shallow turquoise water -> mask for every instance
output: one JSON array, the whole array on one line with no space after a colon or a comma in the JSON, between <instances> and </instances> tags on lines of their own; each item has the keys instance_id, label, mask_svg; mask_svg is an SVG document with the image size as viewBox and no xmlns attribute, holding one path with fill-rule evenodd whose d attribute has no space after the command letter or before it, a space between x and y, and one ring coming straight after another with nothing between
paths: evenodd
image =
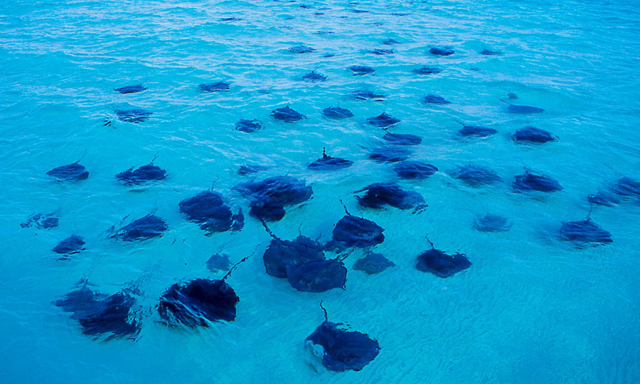
<instances>
[{"instance_id":1,"label":"shallow turquoise water","mask_svg":"<svg viewBox=\"0 0 640 384\"><path fill-rule=\"evenodd\" d=\"M370 2L319 2L304 10L299 3L190 1L6 1L0 3L0 200L5 203L0 215L3 248L0 257L0 310L2 314L0 365L6 383L288 382L473 383L632 383L640 380L639 206L629 202L610 208L595 206L590 217L613 235L610 245L579 249L556 238L561 222L585 219L590 208L585 197L622 176L640 179L640 80L636 71L640 60L640 10L634 1L441 1L424 3ZM349 255L347 288L314 295L295 291L285 281L265 275L261 257L270 239L258 222L249 216L242 232L207 236L178 212L178 202L212 185L247 210L247 202L229 190L247 179L235 173L245 162L270 166L261 177L287 174L307 180L314 187L313 199L271 226L285 240L302 234L325 241L344 212L339 199L352 211L385 227L386 241L375 248L398 265L373 277L350 269L363 251ZM424 140L412 157L434 163L440 171L426 181L400 183L424 196L429 206L421 215L394 209L379 211L359 209L352 192L374 182L396 180L390 166L367 159L385 133L366 124L366 119L385 111L402 120L391 132L419 134ZM254 253L228 280L240 297L237 321L195 331L166 329L153 307L170 284L198 277L220 278L206 269L205 260L223 249L234 262ZM99 342L82 335L77 323L51 303L68 292L84 277L103 293L116 293L124 287L136 287L144 325L137 340ZM331 321L344 322L380 341L380 355L360 372L335 373L313 370L303 340L323 321L318 302L323 299ZM428 247L425 233L440 249L465 252L474 266L446 280L415 270L415 257ZM154 211L169 223L169 231L159 239L133 244L113 241L107 231L128 215L135 219ZM511 193L510 182L526 167L556 178L565 190L545 197ZM114 174L149 162L156 156L170 178L138 192L117 183ZM452 169L469 162L493 168L506 182L496 186L470 189L451 177ZM509 135L528 124L557 134L559 141L536 147L514 144ZM320 156L323 146L332 155L355 160L354 167L335 173L311 173L305 166ZM54 183L45 175L48 170L80 159L90 178L75 184ZM509 232L488 235L472 229L474 216L488 212L507 216L514 224ZM84 236L87 250L66 261L57 261L50 249L73 232ZM456 120L493 127L500 133L482 140L458 140ZM19 227L32 213L58 211L61 226L48 230ZM518 103L545 108L543 115L511 115L500 101L510 92L519 95ZM116 121L114 109L145 108L155 113L147 122L132 124ZM288 103L309 118L293 124L278 123L268 114ZM344 122L323 119L321 110L338 103L356 116ZM362 87L389 95L384 102L350 100L346 95ZM380 57L367 53L388 37L399 41L393 56ZM221 80L232 83L228 93L202 94L196 85ZM250 135L233 128L241 118L262 120L266 128ZM419 99L432 92L453 101L449 106L427 107ZM353 77L345 68L354 64L374 66L375 76ZM451 45L457 53L445 59L428 54L430 45ZM122 96L112 89L144 81L148 91ZM419 77L410 71L423 65L443 68L441 74ZM326 82L311 84L300 79L313 69L329 77ZM288 54L287 48L304 43L317 51L303 55ZM477 54L485 47L504 52L494 58ZM233 23L218 21L226 16L244 19Z\"/></svg>"}]
</instances>

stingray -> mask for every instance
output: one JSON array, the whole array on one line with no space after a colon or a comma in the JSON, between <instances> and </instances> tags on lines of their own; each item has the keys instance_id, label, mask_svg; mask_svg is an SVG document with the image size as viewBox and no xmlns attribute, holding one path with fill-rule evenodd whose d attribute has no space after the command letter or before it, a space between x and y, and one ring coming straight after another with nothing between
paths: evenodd
<instances>
[{"instance_id":1,"label":"stingray","mask_svg":"<svg viewBox=\"0 0 640 384\"><path fill-rule=\"evenodd\" d=\"M263 128L262 124L259 120L255 119L251 120L244 119L242 119L237 122L235 126L236 130L238 130L242 132L250 133L254 132Z\"/></svg>"},{"instance_id":2,"label":"stingray","mask_svg":"<svg viewBox=\"0 0 640 384\"><path fill-rule=\"evenodd\" d=\"M219 232L224 232L230 230L237 231L243 228L244 224L244 216L241 208L235 215L229 206L225 204L223 196L219 193L210 190L206 190L193 197L182 200L179 204L180 212L186 215L188 221L198 224L202 230L206 231L208 235Z\"/></svg>"},{"instance_id":3,"label":"stingray","mask_svg":"<svg viewBox=\"0 0 640 384\"><path fill-rule=\"evenodd\" d=\"M97 293L86 287L86 280L81 288L70 292L62 299L55 301L54 304L65 312L72 313L71 318L77 320L82 328L83 334L94 337L96 339L106 336L105 340L124 338L135 339L141 329L141 324L135 317L134 309L135 299L127 293L121 292L111 295Z\"/></svg>"},{"instance_id":4,"label":"stingray","mask_svg":"<svg viewBox=\"0 0 640 384\"><path fill-rule=\"evenodd\" d=\"M123 87L114 89L114 91L124 94L136 93L141 92L147 89L142 84L139 84L135 85L125 86Z\"/></svg>"},{"instance_id":5,"label":"stingray","mask_svg":"<svg viewBox=\"0 0 640 384\"><path fill-rule=\"evenodd\" d=\"M290 47L288 50L289 52L299 54L309 53L315 51L315 49L304 45L297 45L299 46Z\"/></svg>"},{"instance_id":6,"label":"stingray","mask_svg":"<svg viewBox=\"0 0 640 384\"><path fill-rule=\"evenodd\" d=\"M51 170L46 173L48 175L56 178L60 181L76 182L77 181L87 179L89 175L89 171L86 171L85 167L77 162L74 163L58 167Z\"/></svg>"},{"instance_id":7,"label":"stingray","mask_svg":"<svg viewBox=\"0 0 640 384\"><path fill-rule=\"evenodd\" d=\"M403 161L407 159L412 153L410 150L402 146L389 145L376 148L370 153L369 158L379 163L389 162L390 163Z\"/></svg>"},{"instance_id":8,"label":"stingray","mask_svg":"<svg viewBox=\"0 0 640 384\"><path fill-rule=\"evenodd\" d=\"M346 214L336 225L332 233L332 238L329 242L325 244L325 249L335 251L339 251L348 248L356 247L365 248L374 246L383 242L385 238L383 233L384 229L372 221L354 216L348 213L345 208Z\"/></svg>"},{"instance_id":9,"label":"stingray","mask_svg":"<svg viewBox=\"0 0 640 384\"><path fill-rule=\"evenodd\" d=\"M378 127L383 128L391 126L400 122L402 120L400 120L389 115L383 112L382 114L377 116L373 117L367 119L368 123L374 125Z\"/></svg>"},{"instance_id":10,"label":"stingray","mask_svg":"<svg viewBox=\"0 0 640 384\"><path fill-rule=\"evenodd\" d=\"M240 21L244 20L241 18L230 17L226 18L220 18L217 20L224 22L231 22Z\"/></svg>"},{"instance_id":11,"label":"stingray","mask_svg":"<svg viewBox=\"0 0 640 384\"><path fill-rule=\"evenodd\" d=\"M368 208L382 209L386 204L403 210L413 208L418 209L426 207L424 199L419 193L411 191L405 191L397 183L374 183L354 193L366 192L363 197L356 196L360 206Z\"/></svg>"},{"instance_id":12,"label":"stingray","mask_svg":"<svg viewBox=\"0 0 640 384\"><path fill-rule=\"evenodd\" d=\"M384 94L377 94L369 90L357 90L351 93L352 97L358 100L369 100L380 101L384 100L385 96Z\"/></svg>"},{"instance_id":13,"label":"stingray","mask_svg":"<svg viewBox=\"0 0 640 384\"><path fill-rule=\"evenodd\" d=\"M544 112L544 109L532 106L518 105L508 103L501 99L499 100L507 104L508 104L507 110L509 113L518 114L527 114L540 113Z\"/></svg>"},{"instance_id":14,"label":"stingray","mask_svg":"<svg viewBox=\"0 0 640 384\"><path fill-rule=\"evenodd\" d=\"M149 111L142 109L135 108L137 109L123 110L115 110L116 115L120 120L125 122L136 123L143 122L149 119L149 117L154 113Z\"/></svg>"},{"instance_id":15,"label":"stingray","mask_svg":"<svg viewBox=\"0 0 640 384\"><path fill-rule=\"evenodd\" d=\"M440 105L451 104L451 102L447 100L440 96L432 94L429 94L423 98L423 102L429 104L438 104Z\"/></svg>"},{"instance_id":16,"label":"stingray","mask_svg":"<svg viewBox=\"0 0 640 384\"><path fill-rule=\"evenodd\" d=\"M548 176L526 172L525 174L516 176L515 180L512 185L514 192L536 191L545 192L554 192L562 190L563 188L556 180Z\"/></svg>"},{"instance_id":17,"label":"stingray","mask_svg":"<svg viewBox=\"0 0 640 384\"><path fill-rule=\"evenodd\" d=\"M358 260L354 263L353 269L363 271L369 275L376 274L380 273L387 269L396 265L381 254L369 252L365 257Z\"/></svg>"},{"instance_id":18,"label":"stingray","mask_svg":"<svg viewBox=\"0 0 640 384\"><path fill-rule=\"evenodd\" d=\"M52 251L58 254L62 255L59 259L66 259L70 255L78 253L86 248L83 247L85 243L82 237L75 235L71 235L71 236L63 240L54 247Z\"/></svg>"},{"instance_id":19,"label":"stingray","mask_svg":"<svg viewBox=\"0 0 640 384\"><path fill-rule=\"evenodd\" d=\"M443 47L434 47L429 50L431 54L439 56L449 56L455 53L455 51L449 48Z\"/></svg>"},{"instance_id":20,"label":"stingray","mask_svg":"<svg viewBox=\"0 0 640 384\"><path fill-rule=\"evenodd\" d=\"M221 271L229 271L231 264L230 260L228 255L224 254L214 254L207 260L206 265L210 271L215 273Z\"/></svg>"},{"instance_id":21,"label":"stingray","mask_svg":"<svg viewBox=\"0 0 640 384\"><path fill-rule=\"evenodd\" d=\"M412 146L421 144L422 140L419 136L408 134L387 133L381 138L390 144L406 146Z\"/></svg>"},{"instance_id":22,"label":"stingray","mask_svg":"<svg viewBox=\"0 0 640 384\"><path fill-rule=\"evenodd\" d=\"M500 55L503 53L500 51L494 51L484 48L480 53L481 55L492 56L496 55Z\"/></svg>"},{"instance_id":23,"label":"stingray","mask_svg":"<svg viewBox=\"0 0 640 384\"><path fill-rule=\"evenodd\" d=\"M636 197L640 196L640 181L635 180L628 177L623 177L616 182L612 187L612 191L616 194L623 197Z\"/></svg>"},{"instance_id":24,"label":"stingray","mask_svg":"<svg viewBox=\"0 0 640 384\"><path fill-rule=\"evenodd\" d=\"M508 95L507 95L509 100L513 100L518 99L518 96L516 94L512 93L508 93Z\"/></svg>"},{"instance_id":25,"label":"stingray","mask_svg":"<svg viewBox=\"0 0 640 384\"><path fill-rule=\"evenodd\" d=\"M352 112L347 109L341 108L338 105L337 107L333 107L325 108L323 111L323 115L326 117L338 119L349 118L354 116Z\"/></svg>"},{"instance_id":26,"label":"stingray","mask_svg":"<svg viewBox=\"0 0 640 384\"><path fill-rule=\"evenodd\" d=\"M280 221L284 216L285 212L284 207L301 203L309 199L313 192L311 186L307 186L304 181L299 180L289 176L277 176L265 179L259 182L249 182L236 185L233 189L241 193L243 196L252 198L250 205L251 207L249 214L256 218L267 221Z\"/></svg>"},{"instance_id":27,"label":"stingray","mask_svg":"<svg viewBox=\"0 0 640 384\"><path fill-rule=\"evenodd\" d=\"M371 11L365 10L363 10L355 9L351 11L354 13L368 13Z\"/></svg>"},{"instance_id":28,"label":"stingray","mask_svg":"<svg viewBox=\"0 0 640 384\"><path fill-rule=\"evenodd\" d=\"M382 40L382 44L387 45L392 45L401 44L401 43L393 39L389 38L383 41Z\"/></svg>"},{"instance_id":29,"label":"stingray","mask_svg":"<svg viewBox=\"0 0 640 384\"><path fill-rule=\"evenodd\" d=\"M415 69L411 72L422 75L437 74L442 72L442 70L437 68L425 67L423 65L423 67L416 69Z\"/></svg>"},{"instance_id":30,"label":"stingray","mask_svg":"<svg viewBox=\"0 0 640 384\"><path fill-rule=\"evenodd\" d=\"M287 278L288 271L287 266L296 266L312 262L317 262L325 260L322 245L315 241L307 237L301 235L293 240L282 240L274 235L263 222L264 227L272 237L271 241L263 256L263 260L267 274L280 278Z\"/></svg>"},{"instance_id":31,"label":"stingray","mask_svg":"<svg viewBox=\"0 0 640 384\"><path fill-rule=\"evenodd\" d=\"M429 177L439 170L435 166L418 161L404 161L394 165L393 169L400 178L407 179L425 179Z\"/></svg>"},{"instance_id":32,"label":"stingray","mask_svg":"<svg viewBox=\"0 0 640 384\"><path fill-rule=\"evenodd\" d=\"M325 319L323 323L315 329L313 333L306 338L306 344L318 358L322 358L322 365L328 370L337 372L341 372L349 370L359 371L376 358L380 350L379 343L371 338L367 335L359 332L349 331L339 328L343 324L328 322L327 311L323 308L325 315Z\"/></svg>"},{"instance_id":33,"label":"stingray","mask_svg":"<svg viewBox=\"0 0 640 384\"><path fill-rule=\"evenodd\" d=\"M222 81L217 81L219 82L207 83L203 83L199 85L199 89L204 92L215 92L228 91L230 88L230 84Z\"/></svg>"},{"instance_id":34,"label":"stingray","mask_svg":"<svg viewBox=\"0 0 640 384\"><path fill-rule=\"evenodd\" d=\"M545 143L556 139L547 131L530 126L527 126L518 130L512 135L512 139L517 143Z\"/></svg>"},{"instance_id":35,"label":"stingray","mask_svg":"<svg viewBox=\"0 0 640 384\"><path fill-rule=\"evenodd\" d=\"M265 170L268 169L267 167L258 165L247 165L245 164L240 167L237 171L238 175L245 175L254 174Z\"/></svg>"},{"instance_id":36,"label":"stingray","mask_svg":"<svg viewBox=\"0 0 640 384\"><path fill-rule=\"evenodd\" d=\"M611 207L615 205L620 204L621 201L614 193L606 191L599 191L595 194L588 196L588 201L591 203L603 206Z\"/></svg>"},{"instance_id":37,"label":"stingray","mask_svg":"<svg viewBox=\"0 0 640 384\"><path fill-rule=\"evenodd\" d=\"M291 286L297 290L303 292L320 293L336 288L345 289L347 270L342 261L337 259L314 261L298 265L286 264L286 269L287 279Z\"/></svg>"},{"instance_id":38,"label":"stingray","mask_svg":"<svg viewBox=\"0 0 640 384\"><path fill-rule=\"evenodd\" d=\"M162 233L168 229L168 226L164 220L154 215L149 214L128 224L120 229L110 237L130 242L133 241L141 241L162 236Z\"/></svg>"},{"instance_id":39,"label":"stingray","mask_svg":"<svg viewBox=\"0 0 640 384\"><path fill-rule=\"evenodd\" d=\"M473 165L468 165L459 167L452 173L452 177L459 179L472 186L476 187L482 185L488 185L503 181L502 178L493 171L487 168Z\"/></svg>"},{"instance_id":40,"label":"stingray","mask_svg":"<svg viewBox=\"0 0 640 384\"><path fill-rule=\"evenodd\" d=\"M439 277L444 278L450 277L470 267L471 264L466 255L458 253L450 255L440 250L435 249L433 244L427 239L432 248L422 253L418 257L418 262L416 266L417 269L423 272L429 272L434 274Z\"/></svg>"},{"instance_id":41,"label":"stingray","mask_svg":"<svg viewBox=\"0 0 640 384\"><path fill-rule=\"evenodd\" d=\"M391 49L375 49L371 51L372 54L379 55L390 55L394 54L394 51Z\"/></svg>"},{"instance_id":42,"label":"stingray","mask_svg":"<svg viewBox=\"0 0 640 384\"><path fill-rule=\"evenodd\" d=\"M586 220L569 222L563 222L559 232L561 239L572 242L579 245L588 243L603 244L612 243L611 235L609 232L599 227L588 218Z\"/></svg>"},{"instance_id":43,"label":"stingray","mask_svg":"<svg viewBox=\"0 0 640 384\"><path fill-rule=\"evenodd\" d=\"M284 121L285 122L294 122L302 119L306 119L306 116L290 108L288 103L285 108L279 108L274 110L271 114L275 119Z\"/></svg>"},{"instance_id":44,"label":"stingray","mask_svg":"<svg viewBox=\"0 0 640 384\"><path fill-rule=\"evenodd\" d=\"M483 127L481 126L467 125L460 123L464 126L458 133L460 137L480 138L487 137L496 134L498 131L492 128Z\"/></svg>"},{"instance_id":45,"label":"stingray","mask_svg":"<svg viewBox=\"0 0 640 384\"><path fill-rule=\"evenodd\" d=\"M20 224L22 228L27 228L34 227L40 229L49 229L57 227L59 223L59 218L57 217L55 212L49 214L37 213L32 215L24 222Z\"/></svg>"},{"instance_id":46,"label":"stingray","mask_svg":"<svg viewBox=\"0 0 640 384\"><path fill-rule=\"evenodd\" d=\"M477 230L481 232L502 232L509 231L512 225L507 219L501 216L496 215L492 214L485 214L487 215L477 217L474 222L473 227Z\"/></svg>"},{"instance_id":47,"label":"stingray","mask_svg":"<svg viewBox=\"0 0 640 384\"><path fill-rule=\"evenodd\" d=\"M314 82L323 81L327 80L327 77L317 73L315 73L315 70L311 70L313 71L307 74L302 77L303 80L309 82Z\"/></svg>"},{"instance_id":48,"label":"stingray","mask_svg":"<svg viewBox=\"0 0 640 384\"><path fill-rule=\"evenodd\" d=\"M355 65L353 66L348 67L349 70L353 72L354 75L359 76L365 75L368 74L372 74L376 71L374 69L368 66Z\"/></svg>"},{"instance_id":49,"label":"stingray","mask_svg":"<svg viewBox=\"0 0 640 384\"><path fill-rule=\"evenodd\" d=\"M155 158L151 163L140 167L136 169L131 168L114 176L125 185L139 185L147 182L164 180L166 177L166 170L154 165Z\"/></svg>"},{"instance_id":50,"label":"stingray","mask_svg":"<svg viewBox=\"0 0 640 384\"><path fill-rule=\"evenodd\" d=\"M311 170L321 171L328 170L337 170L347 168L353 165L353 161L345 159L340 158L336 158L326 155L326 151L323 149L322 157L307 166Z\"/></svg>"}]
</instances>

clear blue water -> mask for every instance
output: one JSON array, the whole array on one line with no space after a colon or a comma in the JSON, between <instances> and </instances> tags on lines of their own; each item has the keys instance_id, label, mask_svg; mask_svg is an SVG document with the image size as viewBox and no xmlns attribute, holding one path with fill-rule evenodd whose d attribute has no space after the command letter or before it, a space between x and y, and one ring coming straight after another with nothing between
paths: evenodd
<instances>
[{"instance_id":1,"label":"clear blue water","mask_svg":"<svg viewBox=\"0 0 640 384\"><path fill-rule=\"evenodd\" d=\"M4 0L0 5L0 231L3 240L0 255L0 366L5 383L237 383L241 382L356 383L632 383L640 381L639 206L629 201L613 208L594 206L591 219L612 234L613 244L580 249L557 238L561 222L585 219L590 209L586 196L623 176L640 179L640 12L636 1L504 1L363 2L357 5L336 1L309 3L312 9L299 8L302 3L213 1L50 1ZM313 199L271 226L285 240L303 234L326 241L343 213L341 198L351 211L385 227L386 241L375 248L398 265L373 277L350 268L363 252L358 250L345 260L349 269L346 289L313 294L294 291L286 282L265 274L261 256L271 238L252 217L241 232L206 235L178 212L178 202L212 186L246 209L247 201L231 193L231 187L248 179L235 173L245 163L268 165L261 177L288 174L305 180L314 187ZM153 308L168 285L198 277L220 278L206 269L205 260L222 249L235 262L253 253L228 279L240 297L237 320L194 331L167 329ZM440 171L427 180L399 183L423 195L429 206L421 215L392 208L380 211L360 209L352 193L373 182L397 180L389 164L376 164L367 158L384 133L365 122L384 111L403 120L389 131L419 135L424 139L411 158L433 163ZM81 333L78 323L52 304L86 277L98 291L110 294L136 286L143 324L138 340L95 341ZM332 321L342 322L379 340L381 354L360 372L315 372L303 340L324 320L318 301L323 300ZM415 270L416 255L428 248L425 233L442 250L465 252L473 263L471 268L447 280ZM154 211L170 225L163 237L133 245L109 239L109 227ZM167 180L136 191L116 183L114 174L149 162L158 153L156 163L170 173ZM547 196L512 193L510 183L526 168L555 177L565 189ZM506 182L481 188L467 187L450 176L456 166L471 163L494 169ZM515 145L509 135L528 124L557 134L559 141L539 146ZM45 172L81 158L90 178L74 184L52 182ZM312 173L305 166L320 156L324 146L331 155L355 160L353 168L333 173ZM504 233L481 233L472 228L474 217L489 212L510 218L514 227ZM87 250L58 262L50 249L73 232L84 236ZM497 129L498 134L482 140L458 140L456 120ZM32 213L57 211L61 225L49 230L19 227ZM510 115L499 99L515 92L518 103L545 108L545 114ZM155 113L141 124L118 122L114 109L145 108ZM268 114L288 103L309 118L292 124L277 122ZM343 122L324 119L320 111L338 103L356 116ZM384 102L350 100L348 93L364 88L387 94ZM240 118L263 120L265 128L250 135L233 129ZM228 93L203 94L197 84L222 80L232 83ZM368 54L388 37L400 41L391 57ZM419 100L431 92L453 101L447 106L425 106ZM345 68L355 64L375 67L375 76L353 77ZM457 52L445 59L428 54L429 46L450 45ZM112 89L143 82L148 91L123 96ZM314 69L329 78L324 83L305 83L300 77ZM417 76L410 71L423 65L444 69L439 75ZM286 51L301 43L317 51L299 56ZM483 48L503 51L498 57L478 55ZM225 17L243 18L233 23L218 20Z\"/></svg>"}]
</instances>

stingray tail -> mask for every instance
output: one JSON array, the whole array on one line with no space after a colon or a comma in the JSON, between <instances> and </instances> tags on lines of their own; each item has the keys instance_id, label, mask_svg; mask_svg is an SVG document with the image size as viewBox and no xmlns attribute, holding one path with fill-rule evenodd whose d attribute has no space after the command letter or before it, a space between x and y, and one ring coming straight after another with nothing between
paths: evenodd
<instances>
[{"instance_id":1,"label":"stingray tail","mask_svg":"<svg viewBox=\"0 0 640 384\"><path fill-rule=\"evenodd\" d=\"M320 304L320 306L323 311L324 314L325 322L328 322L328 315L327 311L324 307L323 305L323 301L321 299Z\"/></svg>"},{"instance_id":2,"label":"stingray tail","mask_svg":"<svg viewBox=\"0 0 640 384\"><path fill-rule=\"evenodd\" d=\"M432 248L433 249L435 249L434 244L429 240L428 235L429 234L425 235L425 238Z\"/></svg>"},{"instance_id":3,"label":"stingray tail","mask_svg":"<svg viewBox=\"0 0 640 384\"><path fill-rule=\"evenodd\" d=\"M226 278L230 276L231 273L242 263L248 260L253 254L251 255L246 257L241 260L230 268L230 269L221 280L224 281L225 281Z\"/></svg>"}]
</instances>

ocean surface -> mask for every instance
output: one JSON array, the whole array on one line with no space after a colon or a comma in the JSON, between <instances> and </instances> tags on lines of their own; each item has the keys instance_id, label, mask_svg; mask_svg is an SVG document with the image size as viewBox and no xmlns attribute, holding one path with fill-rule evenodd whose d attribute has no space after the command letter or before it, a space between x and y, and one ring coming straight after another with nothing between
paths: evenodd
<instances>
[{"instance_id":1,"label":"ocean surface","mask_svg":"<svg viewBox=\"0 0 640 384\"><path fill-rule=\"evenodd\" d=\"M3 383L631 383L640 382L640 206L637 196L610 207L589 204L587 197L625 177L640 180L640 5L634 0L528 1L503 0L318 2L131 0L3 0L0 4L0 312L0 369ZM344 212L341 199L351 214L372 220L385 229L385 241L373 249L397 264L377 276L352 269L366 251L357 249L344 260L348 270L346 287L321 293L296 292L285 280L266 275L262 256L271 239L259 221L248 215L250 201L231 189L239 183L285 174L306 181L313 189L312 200L288 209L283 219L268 226L279 238L291 240L301 234L325 243ZM196 278L220 279L226 272L210 272L205 261L221 251L234 263L250 255L226 280L240 297L235 322L216 322L198 329L166 327L155 309L167 287ZM84 335L78 322L54 304L85 279L97 293L134 292L141 331L136 337L107 340ZM342 323L379 341L380 354L360 371L330 372L321 367L305 346L305 340L324 320L321 299L331 322ZM399 180L390 165L368 158L386 132L366 122L383 112L402 120L387 131L421 136L409 159L433 163L439 171L426 180ZM179 202L213 186L246 215L243 230L208 235L178 211ZM423 196L429 207L419 213L390 207L382 210L359 207L354 192L374 182L394 182ZM446 279L415 269L418 254L431 248L425 236L444 252L466 254L473 266ZM116 241L109 230L151 213L163 218L170 228L159 238L135 242ZM584 247L560 239L561 223L588 218L611 234L612 243ZM512 180L527 170L555 178L564 189L554 193L513 193ZM167 179L139 187L124 187L113 175L152 162L167 171ZM457 167L471 164L493 169L504 182L473 188L452 176ZM549 131L558 139L542 145L515 144L510 135L528 124ZM88 179L73 183L55 182L46 172L79 160L89 173ZM306 166L320 157L325 147L328 155L355 161L353 167L333 172L312 172ZM507 232L487 233L473 229L474 218L489 213L506 217L513 225ZM83 236L86 249L61 261L51 248L72 234ZM485 138L461 139L459 122L493 128L499 133ZM20 226L36 213L55 214L60 225L49 229ZM308 117L292 124L275 120L270 113L287 105ZM145 122L119 121L115 111L136 108L154 112ZM354 117L342 120L324 118L321 110L336 105L353 111ZM513 115L502 101L543 108L545 113ZM240 119L260 119L264 128L250 134L234 129ZM384 101L356 100L349 94L362 88L386 95ZM228 92L201 92L199 83L229 82ZM236 172L244 163L268 167L255 175L241 176ZM363 64L376 69L374 75L354 76L346 67ZM113 89L142 83L147 91L122 95ZM424 104L426 94L437 94L452 102L445 105ZM443 57L429 53L430 47L450 46L456 53ZM328 78L311 84L301 78L313 70ZM411 71L423 66L440 68L440 74L419 75ZM302 55L288 50L301 43L316 50ZM373 49L393 49L392 55L372 55ZM479 54L484 49L502 52L493 56ZM400 44L382 45L389 37Z\"/></svg>"}]
</instances>

